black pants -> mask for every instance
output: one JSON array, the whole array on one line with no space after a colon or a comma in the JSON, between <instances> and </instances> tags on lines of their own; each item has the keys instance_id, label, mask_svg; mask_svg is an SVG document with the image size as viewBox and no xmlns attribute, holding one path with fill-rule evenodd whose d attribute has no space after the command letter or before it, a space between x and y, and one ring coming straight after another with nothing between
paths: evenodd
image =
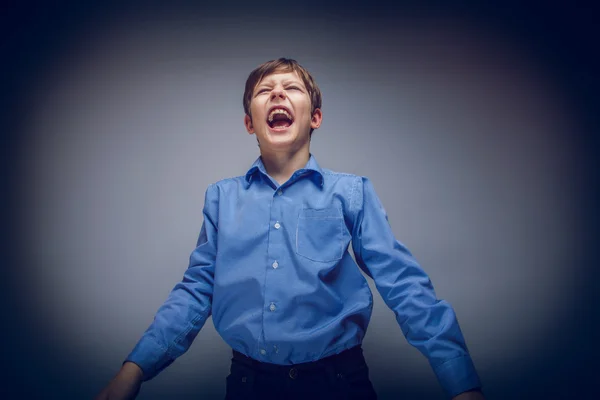
<instances>
[{"instance_id":1,"label":"black pants","mask_svg":"<svg viewBox=\"0 0 600 400\"><path fill-rule=\"evenodd\" d=\"M361 399L373 400L377 397L368 375L368 369L360 346L356 346L341 353L317 361L292 365L279 365L259 362L233 350L233 355L230 375L226 378L226 400L249 399L263 400L272 399L282 400L295 399L307 399L311 400L324 399L332 400Z\"/></svg>"}]
</instances>

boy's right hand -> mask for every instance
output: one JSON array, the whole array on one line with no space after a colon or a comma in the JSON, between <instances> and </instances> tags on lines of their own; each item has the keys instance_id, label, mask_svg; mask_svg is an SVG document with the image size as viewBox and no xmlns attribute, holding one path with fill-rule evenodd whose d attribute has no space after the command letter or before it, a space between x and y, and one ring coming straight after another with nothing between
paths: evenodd
<instances>
[{"instance_id":1,"label":"boy's right hand","mask_svg":"<svg viewBox=\"0 0 600 400\"><path fill-rule=\"evenodd\" d=\"M135 398L139 392L142 382L143 373L140 367L134 363L130 362L125 362L121 369L105 388L96 396L95 400L131 400Z\"/></svg>"}]
</instances>

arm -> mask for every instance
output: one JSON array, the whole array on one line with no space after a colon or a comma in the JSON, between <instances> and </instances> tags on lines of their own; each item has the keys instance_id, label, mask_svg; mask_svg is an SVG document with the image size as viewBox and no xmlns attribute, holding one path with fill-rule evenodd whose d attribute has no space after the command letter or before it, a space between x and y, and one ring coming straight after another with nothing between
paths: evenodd
<instances>
[{"instance_id":1,"label":"arm","mask_svg":"<svg viewBox=\"0 0 600 400\"><path fill-rule=\"evenodd\" d=\"M454 311L448 302L437 299L431 281L405 246L396 240L389 224L386 213L374 190L370 181L366 178L360 178L355 183L352 198L352 208L355 212L352 236L352 243L357 263L374 281L379 292L389 308L395 313L397 321L409 343L426 356L438 380L449 398L482 386L480 382L467 348ZM461 400L466 397L456 397Z\"/></svg>"},{"instance_id":2,"label":"arm","mask_svg":"<svg viewBox=\"0 0 600 400\"><path fill-rule=\"evenodd\" d=\"M121 369L105 388L96 396L95 400L124 400L135 399L141 387L143 371L135 364L130 362L125 362Z\"/></svg>"},{"instance_id":3,"label":"arm","mask_svg":"<svg viewBox=\"0 0 600 400\"><path fill-rule=\"evenodd\" d=\"M190 257L190 262L181 282L177 283L167 299L159 309L156 314L153 322L144 334L126 360L136 364L143 370L143 381L149 380L169 365L178 357L185 353L211 313L215 263L217 247L218 217L218 188L214 185L210 185L206 192L203 212L204 220L196 247Z\"/></svg>"},{"instance_id":4,"label":"arm","mask_svg":"<svg viewBox=\"0 0 600 400\"><path fill-rule=\"evenodd\" d=\"M214 272L217 246L218 188L212 184L206 191L203 213L204 219L196 247L190 257L190 262L181 282L177 283L162 306L158 310L153 321L126 359L117 375L99 395L97 399L134 399L142 382L152 378L169 365L178 357L186 352L211 313Z\"/></svg>"}]
</instances>

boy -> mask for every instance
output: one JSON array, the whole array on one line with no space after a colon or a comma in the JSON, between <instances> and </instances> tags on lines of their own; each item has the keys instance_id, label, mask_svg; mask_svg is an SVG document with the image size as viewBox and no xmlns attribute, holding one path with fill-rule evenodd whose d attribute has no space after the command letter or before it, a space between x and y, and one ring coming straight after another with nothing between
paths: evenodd
<instances>
[{"instance_id":1,"label":"boy","mask_svg":"<svg viewBox=\"0 0 600 400\"><path fill-rule=\"evenodd\" d=\"M322 124L321 93L312 76L294 60L281 58L261 65L249 75L244 92L245 127L249 134L256 134L261 155L244 176L222 180L207 187L203 212L204 220L196 248L191 255L189 268L158 311L153 322L124 363L120 372L100 394L99 399L126 399L135 397L143 381L151 379L187 350L206 320L211 314L217 331L233 349L231 372L227 378L226 399L291 399L295 398L376 399L360 346L372 312L372 294L357 265L374 280L385 302L395 313L399 324L408 341L427 357L447 395L455 399L483 399L478 378L451 306L436 299L431 282L407 249L394 238L384 210L368 178L321 169L309 150L311 134ZM356 263L347 251L351 241Z\"/></svg>"}]
</instances>

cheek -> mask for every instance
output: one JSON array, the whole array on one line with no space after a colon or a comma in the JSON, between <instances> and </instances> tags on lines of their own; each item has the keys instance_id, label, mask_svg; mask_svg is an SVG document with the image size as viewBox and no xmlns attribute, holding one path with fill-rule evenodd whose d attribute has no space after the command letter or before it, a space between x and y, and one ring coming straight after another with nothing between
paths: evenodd
<instances>
[{"instance_id":1,"label":"cheek","mask_svg":"<svg viewBox=\"0 0 600 400\"><path fill-rule=\"evenodd\" d=\"M252 118L251 118L253 123L255 124L257 123L264 122L264 115L261 113L259 108L257 107L251 107Z\"/></svg>"},{"instance_id":2,"label":"cheek","mask_svg":"<svg viewBox=\"0 0 600 400\"><path fill-rule=\"evenodd\" d=\"M311 117L310 110L305 110L307 111L304 111L298 115L297 121L300 122L307 124L310 124L311 122Z\"/></svg>"}]
</instances>

